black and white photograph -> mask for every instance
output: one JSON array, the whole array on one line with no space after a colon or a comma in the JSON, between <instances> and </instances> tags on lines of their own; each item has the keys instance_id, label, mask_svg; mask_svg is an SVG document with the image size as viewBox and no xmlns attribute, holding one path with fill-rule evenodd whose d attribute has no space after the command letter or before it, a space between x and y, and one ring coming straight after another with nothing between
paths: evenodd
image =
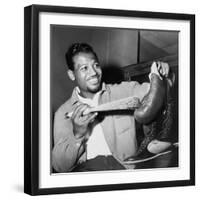
<instances>
[{"instance_id":1,"label":"black and white photograph","mask_svg":"<svg viewBox=\"0 0 200 200\"><path fill-rule=\"evenodd\" d=\"M1 142L0 146L1 160L0 169L1 175L0 186L1 190L0 199L33 200L34 196L38 200L97 200L119 200L123 199L154 200L180 200L197 199L200 194L200 133L200 77L200 25L200 6L197 0L184 1L174 0L161 1L157 0L142 0L136 1L128 0L23 0L7 0L1 2L1 35L0 39L1 59L1 99Z\"/></svg>"},{"instance_id":2,"label":"black and white photograph","mask_svg":"<svg viewBox=\"0 0 200 200\"><path fill-rule=\"evenodd\" d=\"M178 167L178 101L178 42L179 32L175 31L144 30L95 27L82 27L58 25L51 25L51 97L52 135L52 153L51 160L53 173L68 172L80 172L110 170L128 170Z\"/></svg>"},{"instance_id":3,"label":"black and white photograph","mask_svg":"<svg viewBox=\"0 0 200 200\"><path fill-rule=\"evenodd\" d=\"M182 186L195 185L195 129L194 110L195 106L194 97L194 64L195 52L194 39L195 19L194 15L170 13L70 7L38 5L32 5L25 8L25 19L24 23L25 37L24 67L25 71L25 96L24 103L26 121L24 135L24 192L33 195L87 192Z\"/></svg>"}]
</instances>

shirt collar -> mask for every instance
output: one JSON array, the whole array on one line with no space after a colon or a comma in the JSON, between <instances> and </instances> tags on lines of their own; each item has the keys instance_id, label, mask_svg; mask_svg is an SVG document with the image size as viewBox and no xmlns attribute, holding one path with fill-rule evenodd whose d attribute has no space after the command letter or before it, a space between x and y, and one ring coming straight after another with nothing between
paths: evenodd
<instances>
[{"instance_id":1,"label":"shirt collar","mask_svg":"<svg viewBox=\"0 0 200 200\"><path fill-rule=\"evenodd\" d=\"M80 101L83 102L80 100L87 99L83 97L82 97L79 95L80 91L81 90L77 87L75 87L72 93L71 99L72 101L72 105L73 105ZM104 92L105 90L106 92L107 87L105 83L103 81L102 86L102 90L101 88L100 93Z\"/></svg>"}]
</instances>

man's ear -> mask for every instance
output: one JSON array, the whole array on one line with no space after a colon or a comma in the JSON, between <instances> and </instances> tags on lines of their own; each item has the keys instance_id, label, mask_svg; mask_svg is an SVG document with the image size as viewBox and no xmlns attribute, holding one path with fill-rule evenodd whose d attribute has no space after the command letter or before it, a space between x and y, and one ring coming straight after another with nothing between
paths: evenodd
<instances>
[{"instance_id":1,"label":"man's ear","mask_svg":"<svg viewBox=\"0 0 200 200\"><path fill-rule=\"evenodd\" d=\"M68 70L67 72L70 79L73 81L75 80L75 76L73 71L72 70Z\"/></svg>"}]
</instances>

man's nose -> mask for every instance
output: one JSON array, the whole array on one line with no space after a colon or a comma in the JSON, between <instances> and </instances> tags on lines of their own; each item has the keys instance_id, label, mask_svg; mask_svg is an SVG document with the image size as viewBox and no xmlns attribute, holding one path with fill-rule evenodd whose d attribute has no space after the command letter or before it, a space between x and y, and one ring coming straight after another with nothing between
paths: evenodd
<instances>
[{"instance_id":1,"label":"man's nose","mask_svg":"<svg viewBox=\"0 0 200 200\"><path fill-rule=\"evenodd\" d=\"M90 66L89 70L90 68L89 73L90 76L95 76L97 73L94 67L92 66Z\"/></svg>"}]
</instances>

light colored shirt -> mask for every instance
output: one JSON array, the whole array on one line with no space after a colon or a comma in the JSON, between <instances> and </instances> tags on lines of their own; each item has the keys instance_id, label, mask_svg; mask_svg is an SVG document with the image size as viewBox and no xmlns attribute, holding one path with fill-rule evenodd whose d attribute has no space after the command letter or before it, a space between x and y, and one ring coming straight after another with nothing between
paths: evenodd
<instances>
[{"instance_id":1,"label":"light colored shirt","mask_svg":"<svg viewBox=\"0 0 200 200\"><path fill-rule=\"evenodd\" d=\"M112 154L105 139L103 131L101 126L100 123L94 123L93 125L91 134L87 142L86 153L87 151L87 159L90 159L94 158L99 155L112 155ZM78 87L76 87L77 96L81 102L86 104L90 106L91 107L95 107L98 105L99 97L101 91L95 94L93 98L94 99L85 98L81 96L80 95L80 91Z\"/></svg>"},{"instance_id":2,"label":"light colored shirt","mask_svg":"<svg viewBox=\"0 0 200 200\"><path fill-rule=\"evenodd\" d=\"M71 96L67 101L63 103L55 113L54 122L54 129L53 133L54 137L54 146L52 152L52 165L54 169L58 172L67 172L71 170L79 163L87 161L86 142L87 137L83 137L78 139L74 136L72 120L65 116L69 113L72 112L76 105L77 101L80 101L77 94L75 87ZM137 142L136 133L135 120L132 114L128 115L106 115L100 123L102 128L104 137L111 152L114 157L122 162L128 158L134 156L137 151ZM131 96L136 97L142 100L144 96L148 93L150 84L148 83L138 84L140 83L132 81L130 82L122 82L119 84L102 84L102 90L99 96L99 105Z\"/></svg>"}]
</instances>

